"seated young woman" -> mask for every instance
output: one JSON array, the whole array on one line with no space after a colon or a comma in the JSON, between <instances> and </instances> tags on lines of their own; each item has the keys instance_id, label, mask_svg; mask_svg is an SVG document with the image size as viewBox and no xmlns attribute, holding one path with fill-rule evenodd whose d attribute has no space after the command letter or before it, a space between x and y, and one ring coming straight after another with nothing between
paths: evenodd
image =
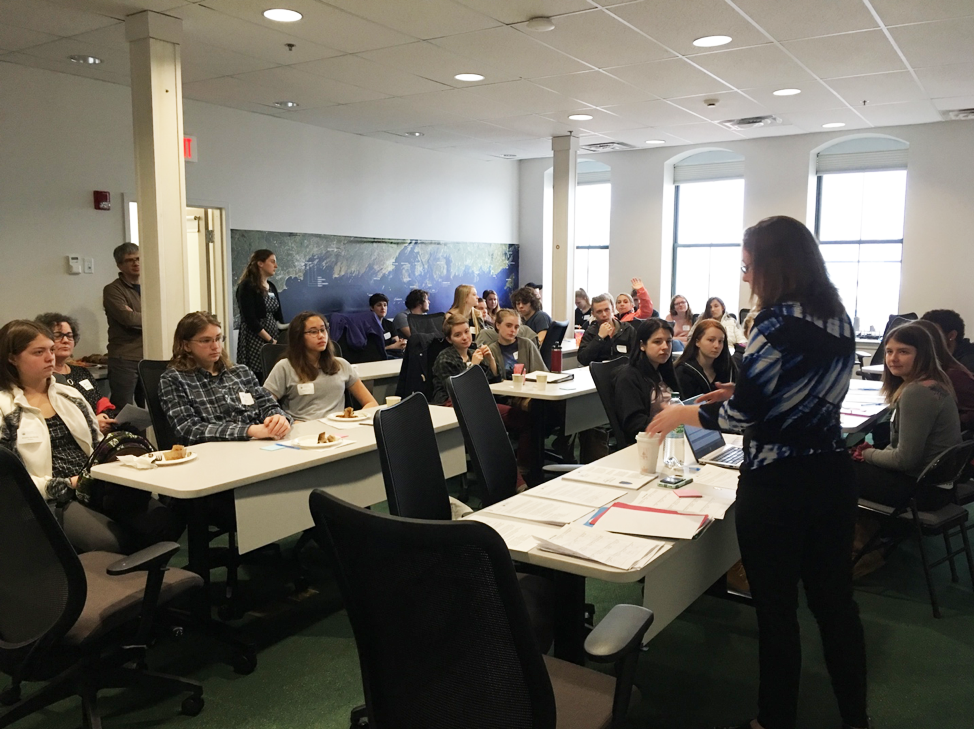
<instances>
[{"instance_id":1,"label":"seated young woman","mask_svg":"<svg viewBox=\"0 0 974 729\"><path fill-rule=\"evenodd\" d=\"M675 369L681 400L685 400L717 389L717 383L733 383L736 378L736 369L727 342L726 333L722 325L716 319L701 319L697 323L687 344L676 364Z\"/></svg>"},{"instance_id":2,"label":"seated young woman","mask_svg":"<svg viewBox=\"0 0 974 729\"><path fill-rule=\"evenodd\" d=\"M38 316L34 320L51 330L55 346L55 360L54 377L56 381L74 387L85 399L95 412L100 432L105 435L112 430L115 423L113 418L116 410L108 398L101 395L89 370L82 366L70 363L73 357L75 347L80 341L81 335L78 323L74 318L61 313L49 312Z\"/></svg>"},{"instance_id":3,"label":"seated young woman","mask_svg":"<svg viewBox=\"0 0 974 729\"><path fill-rule=\"evenodd\" d=\"M287 346L284 356L274 365L263 386L278 400L283 410L295 420L313 420L344 409L346 390L352 395L362 408L376 407L378 403L359 378L348 361L335 355L326 320L321 314L305 310L294 317L287 330Z\"/></svg>"},{"instance_id":4,"label":"seated young woman","mask_svg":"<svg viewBox=\"0 0 974 729\"><path fill-rule=\"evenodd\" d=\"M883 343L885 355L882 391L890 407L890 445L882 449L870 448L867 443L859 446L853 454L860 498L893 506L900 506L916 491L917 504L921 510L937 510L951 501L950 491L933 486L917 491L916 481L923 469L941 452L961 442L960 422L951 382L937 361L933 340L924 328L912 322L892 329Z\"/></svg>"},{"instance_id":5,"label":"seated young woman","mask_svg":"<svg viewBox=\"0 0 974 729\"><path fill-rule=\"evenodd\" d=\"M547 371L538 348L532 341L519 335L521 328L519 313L511 309L500 309L495 316L496 339L487 344L497 368L497 373L501 379L511 379L515 364L523 364L525 374L536 371Z\"/></svg>"},{"instance_id":6,"label":"seated young woman","mask_svg":"<svg viewBox=\"0 0 974 729\"><path fill-rule=\"evenodd\" d=\"M433 364L433 390L431 404L442 405L449 403L449 396L446 384L448 378L462 373L472 366L479 366L484 370L489 382L500 381L497 364L489 347L485 345L472 349L472 336L468 321L448 314L444 321L443 330L447 340L451 346L441 351Z\"/></svg>"},{"instance_id":7,"label":"seated young woman","mask_svg":"<svg viewBox=\"0 0 974 729\"><path fill-rule=\"evenodd\" d=\"M962 430L974 430L974 375L949 352L943 332L937 325L932 322L921 319L915 322L929 333L934 343L934 347L937 359L950 380L954 390Z\"/></svg>"},{"instance_id":8,"label":"seated young woman","mask_svg":"<svg viewBox=\"0 0 974 729\"><path fill-rule=\"evenodd\" d=\"M484 323L476 307L479 299L475 288L471 285L462 284L456 287L454 302L446 314L458 316L468 322L475 337L485 328Z\"/></svg>"},{"instance_id":9,"label":"seated young woman","mask_svg":"<svg viewBox=\"0 0 974 729\"><path fill-rule=\"evenodd\" d=\"M55 513L69 541L78 552L97 551L129 553L158 542L179 539L183 524L170 509L155 499L148 499L137 508L130 504L115 509L103 504L99 512L83 503L86 495L77 493L79 476L95 446L102 438L94 411L74 387L54 381L56 346L50 330L40 323L26 320L13 320L0 329L0 444L18 455L41 494Z\"/></svg>"},{"instance_id":10,"label":"seated young woman","mask_svg":"<svg viewBox=\"0 0 974 729\"><path fill-rule=\"evenodd\" d=\"M677 389L677 381L671 359L671 352L673 335L669 325L661 319L653 318L639 323L636 331L637 347L631 355L629 364L616 369L614 373L615 411L619 419L629 444L633 443L638 433L644 431L653 418L662 408L671 391Z\"/></svg>"},{"instance_id":11,"label":"seated young woman","mask_svg":"<svg viewBox=\"0 0 974 729\"><path fill-rule=\"evenodd\" d=\"M225 350L221 323L208 312L193 312L183 317L177 325L174 336L173 355L166 370L160 379L159 398L179 443L189 445L212 441L226 441L256 439L280 439L288 433L293 418L281 409L272 395L260 385L252 371L244 365L232 365Z\"/></svg>"},{"instance_id":12,"label":"seated young woman","mask_svg":"<svg viewBox=\"0 0 974 729\"><path fill-rule=\"evenodd\" d=\"M692 312L689 306L687 299L681 295L677 295L672 298L670 305L669 311L665 318L669 322L673 323L674 338L684 343L688 340L690 331L697 318Z\"/></svg>"},{"instance_id":13,"label":"seated young woman","mask_svg":"<svg viewBox=\"0 0 974 729\"><path fill-rule=\"evenodd\" d=\"M704 312L700 317L713 319L721 323L726 332L729 345L731 348L736 344L746 344L747 340L747 336L742 327L734 316L727 312L723 300L718 297L712 297L707 300Z\"/></svg>"},{"instance_id":14,"label":"seated young woman","mask_svg":"<svg viewBox=\"0 0 974 729\"><path fill-rule=\"evenodd\" d=\"M651 318L653 310L652 301L640 278L632 278L631 283L638 305L634 301L633 296L626 293L619 294L616 300L616 318L620 321L630 322L637 318L646 319Z\"/></svg>"}]
</instances>

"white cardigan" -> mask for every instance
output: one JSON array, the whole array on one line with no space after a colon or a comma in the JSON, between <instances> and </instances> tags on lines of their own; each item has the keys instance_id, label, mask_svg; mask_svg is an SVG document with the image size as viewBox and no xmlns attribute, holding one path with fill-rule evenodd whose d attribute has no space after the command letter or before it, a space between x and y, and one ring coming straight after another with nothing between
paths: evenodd
<instances>
[{"instance_id":1,"label":"white cardigan","mask_svg":"<svg viewBox=\"0 0 974 729\"><path fill-rule=\"evenodd\" d=\"M48 484L53 477L52 451L49 431L45 419L39 409L29 404L21 387L15 387L11 390L0 391L0 442L18 454L42 496L49 501ZM96 418L90 406L74 387L56 383L52 377L48 393L51 404L84 452L90 456L94 444L101 440Z\"/></svg>"}]
</instances>

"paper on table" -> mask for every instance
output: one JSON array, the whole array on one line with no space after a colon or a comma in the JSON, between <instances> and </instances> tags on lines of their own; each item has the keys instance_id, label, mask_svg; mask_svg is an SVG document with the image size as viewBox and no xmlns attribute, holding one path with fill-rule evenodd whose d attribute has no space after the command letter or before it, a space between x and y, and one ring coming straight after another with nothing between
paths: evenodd
<instances>
[{"instance_id":1,"label":"paper on table","mask_svg":"<svg viewBox=\"0 0 974 729\"><path fill-rule=\"evenodd\" d=\"M671 539L691 539L706 525L711 517L705 515L676 513L657 510L649 507L615 503L604 511L592 524L595 529L623 534Z\"/></svg>"},{"instance_id":2,"label":"paper on table","mask_svg":"<svg viewBox=\"0 0 974 729\"><path fill-rule=\"evenodd\" d=\"M667 550L670 545L659 541L597 531L583 526L569 525L560 530L553 537L539 540L539 546L542 550L602 563L621 570L639 569L661 552Z\"/></svg>"},{"instance_id":3,"label":"paper on table","mask_svg":"<svg viewBox=\"0 0 974 729\"><path fill-rule=\"evenodd\" d=\"M629 489L638 489L656 478L658 474L644 475L638 472L611 468L590 464L566 473L563 478L567 480L585 482L603 486L622 487Z\"/></svg>"},{"instance_id":4,"label":"paper on table","mask_svg":"<svg viewBox=\"0 0 974 729\"><path fill-rule=\"evenodd\" d=\"M139 407L132 404L127 404L122 407L120 412L116 414L115 419L116 423L121 424L127 424L138 430L144 430L151 426L151 419L148 410Z\"/></svg>"},{"instance_id":5,"label":"paper on table","mask_svg":"<svg viewBox=\"0 0 974 729\"><path fill-rule=\"evenodd\" d=\"M559 527L543 524L492 518L479 511L464 517L466 521L472 520L487 524L501 535L510 550L526 552L536 547L540 539L550 537L559 531Z\"/></svg>"},{"instance_id":6,"label":"paper on table","mask_svg":"<svg viewBox=\"0 0 974 729\"><path fill-rule=\"evenodd\" d=\"M560 479L537 486L530 491L531 496L540 497L597 508L626 494L628 490L590 485L578 482L570 482Z\"/></svg>"},{"instance_id":7,"label":"paper on table","mask_svg":"<svg viewBox=\"0 0 974 729\"><path fill-rule=\"evenodd\" d=\"M591 507L581 505L564 503L544 498L535 498L525 494L521 494L484 509L480 513L494 514L561 526L586 516L592 511Z\"/></svg>"},{"instance_id":8,"label":"paper on table","mask_svg":"<svg viewBox=\"0 0 974 729\"><path fill-rule=\"evenodd\" d=\"M680 498L678 492L659 488L652 488L641 491L626 501L630 504L677 512L706 515L720 519L724 517L728 508L735 502L735 492L717 491L717 494L728 494L724 496L705 492L710 491L704 484L695 490L700 494L700 498Z\"/></svg>"}]
</instances>

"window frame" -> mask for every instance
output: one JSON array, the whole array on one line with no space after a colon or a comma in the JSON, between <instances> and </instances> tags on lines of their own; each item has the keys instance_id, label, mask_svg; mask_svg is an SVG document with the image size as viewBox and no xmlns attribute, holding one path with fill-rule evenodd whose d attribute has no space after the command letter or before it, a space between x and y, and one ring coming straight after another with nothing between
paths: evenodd
<instances>
[{"instance_id":1,"label":"window frame","mask_svg":"<svg viewBox=\"0 0 974 729\"><path fill-rule=\"evenodd\" d=\"M577 242L574 246L573 259L573 273L576 269L577 259L577 251L584 250L603 250L609 253L611 242L611 195L612 181L610 179L588 182L576 182L576 188L586 186L607 185L609 188L609 234L608 238L609 242L604 245L578 245ZM596 292L588 291L590 297L602 292ZM577 204L576 206L576 216L577 214Z\"/></svg>"}]
</instances>

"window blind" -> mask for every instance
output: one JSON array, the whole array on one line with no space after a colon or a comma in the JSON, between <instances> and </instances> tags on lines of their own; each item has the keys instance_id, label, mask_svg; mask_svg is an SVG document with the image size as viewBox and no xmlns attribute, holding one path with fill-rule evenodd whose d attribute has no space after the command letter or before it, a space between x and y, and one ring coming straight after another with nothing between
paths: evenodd
<instances>
[{"instance_id":1,"label":"window blind","mask_svg":"<svg viewBox=\"0 0 974 729\"><path fill-rule=\"evenodd\" d=\"M830 154L820 153L816 156L816 174L889 170L902 170L907 168L907 148L889 150Z\"/></svg>"},{"instance_id":2,"label":"window blind","mask_svg":"<svg viewBox=\"0 0 974 729\"><path fill-rule=\"evenodd\" d=\"M744 174L744 159L735 161L730 161L700 164L690 164L682 165L678 164L674 166L674 184L742 178Z\"/></svg>"}]
</instances>

